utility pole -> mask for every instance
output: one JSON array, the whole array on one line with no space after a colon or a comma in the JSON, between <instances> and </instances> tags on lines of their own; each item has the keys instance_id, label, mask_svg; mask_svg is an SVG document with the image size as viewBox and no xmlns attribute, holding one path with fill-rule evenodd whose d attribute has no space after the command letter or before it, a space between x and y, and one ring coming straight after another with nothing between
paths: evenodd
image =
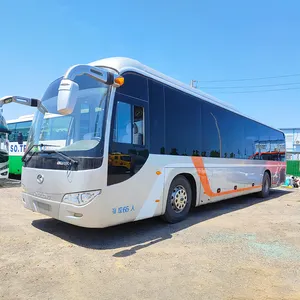
<instances>
[{"instance_id":1,"label":"utility pole","mask_svg":"<svg viewBox=\"0 0 300 300\"><path fill-rule=\"evenodd\" d=\"M198 88L196 87L198 86L193 84L198 82L197 81L197 80L191 80L190 86L194 88Z\"/></svg>"}]
</instances>

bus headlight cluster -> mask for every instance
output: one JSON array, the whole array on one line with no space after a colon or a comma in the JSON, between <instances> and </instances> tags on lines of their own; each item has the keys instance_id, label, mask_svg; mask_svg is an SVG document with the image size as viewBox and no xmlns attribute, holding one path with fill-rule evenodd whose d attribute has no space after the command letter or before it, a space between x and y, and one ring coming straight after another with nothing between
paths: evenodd
<instances>
[{"instance_id":1,"label":"bus headlight cluster","mask_svg":"<svg viewBox=\"0 0 300 300\"><path fill-rule=\"evenodd\" d=\"M101 190L97 190L95 191L91 191L79 193L75 193L69 194L64 195L63 200L64 203L67 203L75 205L80 206L84 205L90 202L97 196L101 193Z\"/></svg>"}]
</instances>

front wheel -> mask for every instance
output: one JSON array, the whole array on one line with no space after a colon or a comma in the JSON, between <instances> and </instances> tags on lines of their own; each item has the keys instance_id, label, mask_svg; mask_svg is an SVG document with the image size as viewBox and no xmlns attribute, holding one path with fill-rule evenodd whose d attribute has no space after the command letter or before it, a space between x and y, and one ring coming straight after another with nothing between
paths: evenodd
<instances>
[{"instance_id":1,"label":"front wheel","mask_svg":"<svg viewBox=\"0 0 300 300\"><path fill-rule=\"evenodd\" d=\"M189 212L191 206L192 198L192 192L190 184L188 180L183 176L177 176L173 181L169 189L167 201L165 214L162 216L164 220L170 223L174 223L179 222L186 218Z\"/></svg>"},{"instance_id":2,"label":"front wheel","mask_svg":"<svg viewBox=\"0 0 300 300\"><path fill-rule=\"evenodd\" d=\"M268 197L270 192L271 182L270 176L268 172L265 172L263 177L262 186L262 191L258 193L258 195L260 198L264 198Z\"/></svg>"}]
</instances>

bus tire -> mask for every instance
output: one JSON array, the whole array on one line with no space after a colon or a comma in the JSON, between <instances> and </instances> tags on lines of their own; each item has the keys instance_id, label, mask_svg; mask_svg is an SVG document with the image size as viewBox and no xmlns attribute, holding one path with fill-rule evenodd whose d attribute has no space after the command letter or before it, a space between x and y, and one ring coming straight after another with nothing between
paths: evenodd
<instances>
[{"instance_id":1,"label":"bus tire","mask_svg":"<svg viewBox=\"0 0 300 300\"><path fill-rule=\"evenodd\" d=\"M172 182L169 189L167 201L166 206L166 211L162 217L166 222L171 223L176 223L181 221L186 218L188 214L191 207L192 201L192 190L189 181L183 176L177 176Z\"/></svg>"},{"instance_id":2,"label":"bus tire","mask_svg":"<svg viewBox=\"0 0 300 300\"><path fill-rule=\"evenodd\" d=\"M262 184L262 189L258 194L258 195L260 198L264 198L268 197L270 192L271 182L270 176L268 172L265 172L263 177Z\"/></svg>"}]
</instances>

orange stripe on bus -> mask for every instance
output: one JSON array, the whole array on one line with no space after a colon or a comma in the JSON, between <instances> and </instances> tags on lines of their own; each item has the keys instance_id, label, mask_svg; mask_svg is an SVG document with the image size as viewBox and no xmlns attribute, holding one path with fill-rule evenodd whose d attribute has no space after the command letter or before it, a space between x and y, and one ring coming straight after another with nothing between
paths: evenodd
<instances>
[{"instance_id":1,"label":"orange stripe on bus","mask_svg":"<svg viewBox=\"0 0 300 300\"><path fill-rule=\"evenodd\" d=\"M210 185L205 168L202 157L192 157L192 160L195 167L201 183L204 190L204 193L210 197L215 197L225 195L232 194L240 192L247 191L259 188L261 188L261 185L251 186L252 187L239 188L235 190L230 190L217 193L213 192L211 189Z\"/></svg>"}]
</instances>

